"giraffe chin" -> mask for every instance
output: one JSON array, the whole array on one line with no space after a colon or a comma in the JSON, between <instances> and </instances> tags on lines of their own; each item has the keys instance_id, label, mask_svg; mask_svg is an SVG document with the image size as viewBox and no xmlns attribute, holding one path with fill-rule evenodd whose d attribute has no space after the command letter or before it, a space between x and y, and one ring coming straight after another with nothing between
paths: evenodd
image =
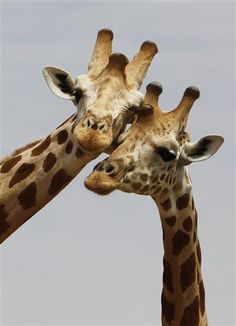
<instances>
[{"instance_id":1,"label":"giraffe chin","mask_svg":"<svg viewBox=\"0 0 236 326\"><path fill-rule=\"evenodd\" d=\"M84 183L85 187L89 190L94 192L100 195L107 195L111 193L113 191L118 188L119 182L116 181L102 172L97 172L95 171L87 177Z\"/></svg>"},{"instance_id":2,"label":"giraffe chin","mask_svg":"<svg viewBox=\"0 0 236 326\"><path fill-rule=\"evenodd\" d=\"M112 134L111 132L104 134L100 133L96 130L91 129L89 130L85 130L82 128L77 128L77 130L75 130L75 134L77 139L78 145L82 151L86 152L87 153L98 153L102 152L111 146L112 140Z\"/></svg>"}]
</instances>

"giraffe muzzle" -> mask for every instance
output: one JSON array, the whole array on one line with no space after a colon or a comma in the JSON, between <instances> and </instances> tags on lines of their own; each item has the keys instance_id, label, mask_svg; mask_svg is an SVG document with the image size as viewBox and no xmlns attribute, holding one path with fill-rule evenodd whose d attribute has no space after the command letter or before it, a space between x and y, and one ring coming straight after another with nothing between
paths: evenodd
<instances>
[{"instance_id":1,"label":"giraffe muzzle","mask_svg":"<svg viewBox=\"0 0 236 326\"><path fill-rule=\"evenodd\" d=\"M78 142L79 147L84 151L88 153L96 153L101 152L105 150L110 147L113 139L112 136L112 129L110 119L103 118L99 119L93 116L87 116L77 125L74 131Z\"/></svg>"},{"instance_id":2,"label":"giraffe muzzle","mask_svg":"<svg viewBox=\"0 0 236 326\"><path fill-rule=\"evenodd\" d=\"M107 160L105 160L100 163L96 165L93 172L86 178L85 183L84 183L86 188L98 194L102 195L106 195L110 193L119 187L120 182L123 176L123 171L122 166L120 166L119 162L113 162L115 161L110 162Z\"/></svg>"}]
</instances>

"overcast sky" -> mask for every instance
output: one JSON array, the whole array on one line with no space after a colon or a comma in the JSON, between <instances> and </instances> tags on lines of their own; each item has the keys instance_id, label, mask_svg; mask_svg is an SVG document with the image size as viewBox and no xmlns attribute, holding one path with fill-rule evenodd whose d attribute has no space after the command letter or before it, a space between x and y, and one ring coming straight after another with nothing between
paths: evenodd
<instances>
[{"instance_id":1,"label":"overcast sky","mask_svg":"<svg viewBox=\"0 0 236 326\"><path fill-rule=\"evenodd\" d=\"M3 51L2 74L1 154L5 155L18 147L48 134L73 112L73 105L54 96L47 87L41 72L43 65L53 65L61 67L71 72L73 76L86 73L97 31L106 26L114 31L114 51L125 53L130 59L147 38L157 43L159 49L142 88L150 81L159 81L164 85L160 103L163 109L171 109L177 104L187 86L194 85L200 88L201 96L192 109L188 129L194 141L207 134L219 134L225 137L225 143L216 155L206 162L195 164L190 167L195 200L199 215L199 232L203 257L203 272L209 321L210 325L234 325L235 293L235 228L234 189L235 177L234 124L235 92L234 7L234 2L184 2L136 1L84 2L54 1L50 2L2 1L2 20ZM2 325L123 325L127 324L160 325L160 302L163 248L159 216L154 203L147 197L116 192L106 197L100 197L86 190L82 183L96 162L91 162L69 186L2 245Z\"/></svg>"}]
</instances>

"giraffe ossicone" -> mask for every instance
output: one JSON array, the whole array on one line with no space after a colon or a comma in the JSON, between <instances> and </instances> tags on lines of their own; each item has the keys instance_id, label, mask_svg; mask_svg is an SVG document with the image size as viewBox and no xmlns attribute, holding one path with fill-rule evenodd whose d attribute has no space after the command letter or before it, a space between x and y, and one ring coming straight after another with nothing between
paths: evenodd
<instances>
[{"instance_id":1,"label":"giraffe ossicone","mask_svg":"<svg viewBox=\"0 0 236 326\"><path fill-rule=\"evenodd\" d=\"M133 108L139 106L144 100L143 96L138 89L157 50L156 44L149 42L144 42L139 51L130 63L123 54L111 54L111 46L113 34L110 30L102 29L98 34L87 75L78 76L75 80L64 70L54 67L45 67L43 73L49 88L58 96L73 102L77 108L77 112L69 118L47 136L16 150L11 154L0 161L0 244L5 240L44 206L54 198L81 170L86 164L95 158L103 151L108 150L112 143L123 129L129 115Z\"/></svg>"},{"instance_id":2,"label":"giraffe ossicone","mask_svg":"<svg viewBox=\"0 0 236 326\"><path fill-rule=\"evenodd\" d=\"M157 103L163 87L158 83L152 83L147 86L145 103L152 106L154 110L136 110L137 118L130 128L119 137L120 144L107 159L98 164L85 181L85 187L101 195L105 195L117 189L125 192L152 196L159 210L163 231L164 253L163 268L162 315L162 325L199 326L207 326L207 318L205 304L205 294L201 270L201 252L197 232L197 213L194 203L190 176L187 167L190 163L205 160L212 156L219 148L224 140L221 136L213 135L203 137L195 143L191 143L189 134L185 131L190 110L195 100L199 97L200 93L198 89L194 87L187 88L179 104L174 110L167 112L162 111Z\"/></svg>"}]
</instances>

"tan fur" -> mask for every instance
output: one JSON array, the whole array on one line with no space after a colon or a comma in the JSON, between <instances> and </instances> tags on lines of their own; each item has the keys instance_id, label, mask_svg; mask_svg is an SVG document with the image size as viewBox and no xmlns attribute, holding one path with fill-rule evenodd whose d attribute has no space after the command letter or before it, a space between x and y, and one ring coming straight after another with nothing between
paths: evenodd
<instances>
[{"instance_id":1,"label":"tan fur","mask_svg":"<svg viewBox=\"0 0 236 326\"><path fill-rule=\"evenodd\" d=\"M187 156L182 157L185 150L194 146L189 144L190 137L185 131L189 112L194 102L199 96L199 91L193 87L188 88L176 109L169 112L163 112L159 107L157 101L162 89L160 84L154 83L148 85L145 100L146 104L153 106L154 110L143 113L138 111L138 118L127 132L120 137L121 143L108 158L97 166L93 173L89 175L85 181L85 187L99 194L107 194L116 189L128 192L144 195L150 195L154 200L159 210L163 230L164 252L164 265L162 303L162 325L167 326L183 325L196 326L207 326L207 320L205 306L205 296L201 270L201 255L199 241L197 235L197 213L194 204L190 177L184 164L189 164ZM205 144L202 140L192 157L205 155L207 144L216 142L211 151L212 156L224 140L219 136L205 137Z\"/></svg>"}]
</instances>

